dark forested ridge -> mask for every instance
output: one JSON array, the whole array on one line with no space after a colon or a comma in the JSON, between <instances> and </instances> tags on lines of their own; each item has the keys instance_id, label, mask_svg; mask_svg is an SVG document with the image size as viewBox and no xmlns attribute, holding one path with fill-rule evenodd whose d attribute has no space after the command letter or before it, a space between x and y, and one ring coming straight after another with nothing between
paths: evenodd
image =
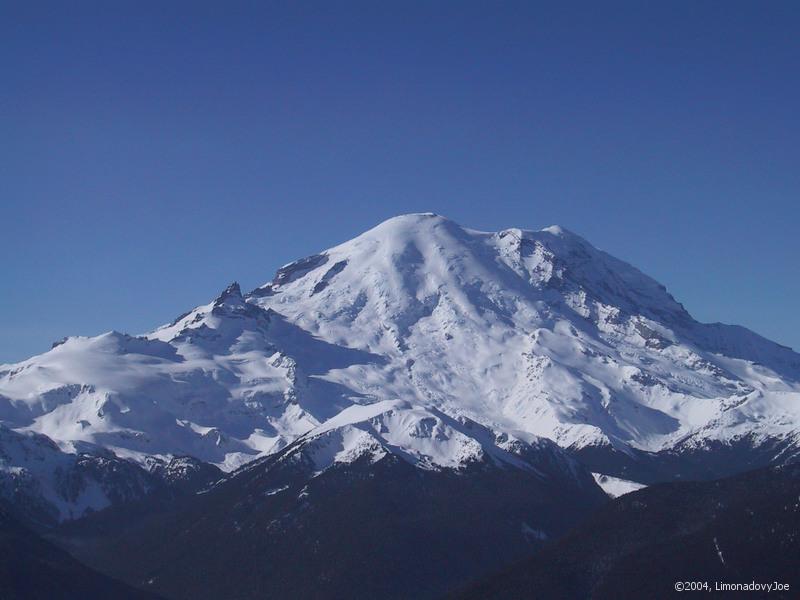
<instances>
[{"instance_id":1,"label":"dark forested ridge","mask_svg":"<svg viewBox=\"0 0 800 600\"><path fill-rule=\"evenodd\" d=\"M486 574L530 554L542 545L544 539L557 537L585 515L608 501L599 488L574 479L572 483L526 471L479 463L466 472L420 470L391 455L373 464L364 460L330 469L314 478L271 457L238 473L212 490L157 513L130 510L97 515L65 526L57 534L59 541L92 566L130 583L154 590L168 598L437 598L478 574Z\"/></svg>"},{"instance_id":2,"label":"dark forested ridge","mask_svg":"<svg viewBox=\"0 0 800 600\"><path fill-rule=\"evenodd\" d=\"M800 555L800 464L753 471L718 481L659 484L621 497L598 511L586 521L561 539L547 546L537 555L464 590L454 596L463 600L495 598L595 599L658 598L677 596L675 582L707 582L711 591L701 596L713 595L717 583L781 583L790 585L789 591L768 593L769 598L796 598L800 585L800 573L797 568ZM751 597L765 597L757 592Z\"/></svg>"},{"instance_id":3,"label":"dark forested ridge","mask_svg":"<svg viewBox=\"0 0 800 600\"><path fill-rule=\"evenodd\" d=\"M5 508L0 507L0 597L4 600L68 600L79 599L92 600L96 599L145 600L159 598L154 594L137 590L83 565L63 550L48 542L13 518Z\"/></svg>"}]
</instances>

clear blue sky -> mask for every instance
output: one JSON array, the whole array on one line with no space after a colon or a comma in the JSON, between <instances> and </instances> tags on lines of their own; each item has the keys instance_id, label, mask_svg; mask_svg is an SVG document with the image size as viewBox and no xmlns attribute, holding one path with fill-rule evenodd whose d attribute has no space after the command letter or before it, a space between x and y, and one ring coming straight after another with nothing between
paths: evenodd
<instances>
[{"instance_id":1,"label":"clear blue sky","mask_svg":"<svg viewBox=\"0 0 800 600\"><path fill-rule=\"evenodd\" d=\"M741 323L779 342L800 348L800 152L800 2L702 2L679 2L301 2L3 2L0 11L0 253L0 362L15 361L45 350L59 337L117 329L138 334L212 298L233 279L250 289L270 279L278 266L343 241L397 213L435 211L476 229L564 225L662 281L699 320Z\"/></svg>"}]
</instances>

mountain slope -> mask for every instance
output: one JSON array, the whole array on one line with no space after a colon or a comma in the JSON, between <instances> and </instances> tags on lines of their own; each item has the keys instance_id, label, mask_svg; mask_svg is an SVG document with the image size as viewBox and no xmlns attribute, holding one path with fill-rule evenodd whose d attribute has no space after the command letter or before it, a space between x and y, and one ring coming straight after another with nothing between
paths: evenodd
<instances>
[{"instance_id":1,"label":"mountain slope","mask_svg":"<svg viewBox=\"0 0 800 600\"><path fill-rule=\"evenodd\" d=\"M118 457L110 451L87 443L76 443L72 445L73 452L62 451L51 439L41 434L13 431L0 424L0 500L6 503L10 513L26 525L37 530L44 530L66 520L76 519L107 508L137 501L152 495L162 499L166 497L193 493L219 479L222 473L218 468L190 457L175 457L168 460L150 458L142 465Z\"/></svg>"},{"instance_id":2,"label":"mountain slope","mask_svg":"<svg viewBox=\"0 0 800 600\"><path fill-rule=\"evenodd\" d=\"M707 582L710 589L695 592L707 597L730 597L731 591L715 594L716 582L770 584L776 582L787 585L789 589L751 594L755 597L793 598L800 583L796 567L800 544L797 534L800 524L800 466L792 466L759 470L719 481L662 484L623 496L600 510L563 538L546 547L538 555L499 573L455 596L463 599L588 598L595 600L637 598L659 598L671 596L676 582Z\"/></svg>"},{"instance_id":3,"label":"mountain slope","mask_svg":"<svg viewBox=\"0 0 800 600\"><path fill-rule=\"evenodd\" d=\"M49 438L40 434L15 432L0 424L0 499L6 502L18 519L37 528L46 528L64 520L77 518L117 503L123 503L143 498L158 487L159 481L138 465L119 459L112 453L101 448L83 446L75 453L64 452Z\"/></svg>"},{"instance_id":4,"label":"mountain slope","mask_svg":"<svg viewBox=\"0 0 800 600\"><path fill-rule=\"evenodd\" d=\"M0 596L5 600L70 600L78 597L87 600L104 600L110 598L133 600L156 599L156 595L132 588L88 568L60 549L42 539L38 535L24 527L0 506Z\"/></svg>"},{"instance_id":5,"label":"mountain slope","mask_svg":"<svg viewBox=\"0 0 800 600\"><path fill-rule=\"evenodd\" d=\"M800 356L741 327L698 323L657 282L563 228L551 227L538 231L511 229L495 233L472 231L435 214L397 216L347 243L280 268L273 281L244 296L234 283L216 299L141 337L112 332L93 338L69 338L45 354L0 369L0 418L9 428L46 434L69 452L75 442L93 443L139 463L187 454L230 471L260 455L274 453L346 410L383 402L436 411L456 420L464 418L518 439L548 438L577 455L599 473L646 482L689 476L713 477L736 471L738 463L757 466L795 459L800 441ZM409 435L410 453L420 452Z\"/></svg>"},{"instance_id":6,"label":"mountain slope","mask_svg":"<svg viewBox=\"0 0 800 600\"><path fill-rule=\"evenodd\" d=\"M169 598L256 598L273 597L314 598L433 598L453 589L467 578L490 571L525 556L608 500L588 473L551 442L512 440L467 421L457 421L437 412L392 402L348 411L278 453L247 465L207 492L181 501L170 512L138 511L139 521L131 527L130 513L106 513L65 525L55 537L93 567ZM404 437L417 437L412 444Z\"/></svg>"}]
</instances>

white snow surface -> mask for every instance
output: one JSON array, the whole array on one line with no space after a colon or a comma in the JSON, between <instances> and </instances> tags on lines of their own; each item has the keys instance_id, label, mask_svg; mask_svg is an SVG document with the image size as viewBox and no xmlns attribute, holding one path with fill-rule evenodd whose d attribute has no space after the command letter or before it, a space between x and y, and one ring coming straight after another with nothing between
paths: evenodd
<instances>
[{"instance_id":1,"label":"white snow surface","mask_svg":"<svg viewBox=\"0 0 800 600\"><path fill-rule=\"evenodd\" d=\"M12 429L46 434L68 452L74 442L91 442L143 463L148 456L192 455L229 471L261 455L275 452L302 436L318 445L320 466L365 454L394 452L422 467L456 467L484 455L503 462L514 458L496 443L499 436L533 445L539 436L571 448L602 444L653 451L713 441L800 439L800 355L738 326L698 323L657 282L563 228L478 232L431 213L395 217L350 241L281 268L273 281L244 296L234 284L215 300L140 338L112 332L91 338L73 337L43 354L16 364L0 366L0 421Z\"/></svg>"},{"instance_id":2,"label":"white snow surface","mask_svg":"<svg viewBox=\"0 0 800 600\"><path fill-rule=\"evenodd\" d=\"M532 454L538 458L537 451L546 451L551 443L532 436L527 440L492 430L464 417L453 419L434 408L415 405L403 400L390 400L349 407L305 436L303 443L297 445L294 453L311 459L319 473L335 464L349 463L366 456L373 462L389 454L395 454L422 469L457 468L486 459L500 466L509 466L537 472L534 462L529 460ZM565 461L563 471L570 471L569 461ZM294 454L290 452L285 459L290 460Z\"/></svg>"},{"instance_id":3,"label":"white snow surface","mask_svg":"<svg viewBox=\"0 0 800 600\"><path fill-rule=\"evenodd\" d=\"M609 497L616 498L648 486L644 484L598 473L592 473L594 480L603 490Z\"/></svg>"}]
</instances>

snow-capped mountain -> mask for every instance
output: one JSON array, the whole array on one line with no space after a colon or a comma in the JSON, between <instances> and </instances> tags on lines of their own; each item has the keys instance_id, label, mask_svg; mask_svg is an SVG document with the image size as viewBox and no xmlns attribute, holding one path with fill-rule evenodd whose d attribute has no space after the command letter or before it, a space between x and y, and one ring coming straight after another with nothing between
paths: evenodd
<instances>
[{"instance_id":1,"label":"snow-capped mountain","mask_svg":"<svg viewBox=\"0 0 800 600\"><path fill-rule=\"evenodd\" d=\"M214 300L139 338L113 332L90 338L70 337L44 354L13 365L0 366L0 420L15 431L45 434L70 453L78 442L94 444L139 463L186 454L231 470L300 439L318 445L320 466L391 452L422 469L458 468L482 456L499 462L518 460L519 448L537 448L543 437L572 452L601 451L635 460L638 456L705 452L733 446L762 451L758 460L767 463L792 458L800 443L800 355L738 326L697 323L661 284L563 228L549 227L539 231L510 229L494 233L470 230L435 214L416 214L393 218L348 242L283 267L272 281L243 296L235 283ZM594 471L621 475L609 462Z\"/></svg>"}]
</instances>

